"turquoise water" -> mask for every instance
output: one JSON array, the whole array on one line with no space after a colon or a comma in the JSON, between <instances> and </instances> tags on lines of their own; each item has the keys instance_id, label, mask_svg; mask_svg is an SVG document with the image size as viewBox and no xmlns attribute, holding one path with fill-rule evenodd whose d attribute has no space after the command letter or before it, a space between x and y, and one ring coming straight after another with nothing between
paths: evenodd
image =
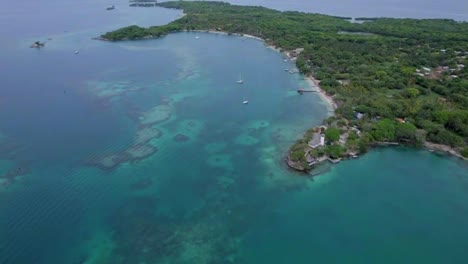
<instances>
[{"instance_id":1,"label":"turquoise water","mask_svg":"<svg viewBox=\"0 0 468 264\"><path fill-rule=\"evenodd\" d=\"M110 43L90 39L109 28L132 23L165 23L181 14L154 8L155 16L149 16L147 9L121 9L114 15L102 9L108 4L101 1L84 1L70 9L70 2L59 3L66 15L50 10L46 20L38 19L36 24L0 29L13 36L3 42L0 88L0 263L357 263L463 263L467 256L468 183L466 163L427 152L401 148L377 149L359 159L343 162L318 177L310 178L287 170L282 160L287 149L307 128L319 124L329 112L326 105L314 94L298 96L294 89L306 85L300 76L285 72L292 64L259 41L237 37L202 33L178 33L156 40ZM9 10L18 18L34 21L36 14L24 19L23 3L18 3ZM31 40L52 38L42 50L28 49ZM75 24L84 12L94 19ZM240 73L245 81L243 85L236 84ZM36 7L47 11L47 4Z\"/></svg>"}]
</instances>

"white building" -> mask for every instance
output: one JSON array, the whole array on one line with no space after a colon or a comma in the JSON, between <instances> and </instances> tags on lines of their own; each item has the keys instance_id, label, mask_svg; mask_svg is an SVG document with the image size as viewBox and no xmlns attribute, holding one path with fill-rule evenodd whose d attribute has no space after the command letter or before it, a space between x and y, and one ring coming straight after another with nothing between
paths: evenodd
<instances>
[{"instance_id":1,"label":"white building","mask_svg":"<svg viewBox=\"0 0 468 264\"><path fill-rule=\"evenodd\" d=\"M308 144L311 148L316 148L325 145L325 136L319 133L314 133L311 140L310 140Z\"/></svg>"}]
</instances>

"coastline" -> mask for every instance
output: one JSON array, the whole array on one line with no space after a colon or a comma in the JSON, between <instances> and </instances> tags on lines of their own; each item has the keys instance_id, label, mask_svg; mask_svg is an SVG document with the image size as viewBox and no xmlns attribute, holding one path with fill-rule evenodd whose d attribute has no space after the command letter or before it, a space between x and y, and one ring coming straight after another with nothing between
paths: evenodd
<instances>
[{"instance_id":1,"label":"coastline","mask_svg":"<svg viewBox=\"0 0 468 264\"><path fill-rule=\"evenodd\" d=\"M332 96L328 95L325 90L320 87L320 81L316 79L313 75L304 75L306 81L309 87L318 93L322 101L326 103L330 117L335 116L335 111L339 106ZM263 42L266 47L274 50L286 56L290 60L294 60L297 58L290 55L290 51L286 51L269 43L264 39L252 35L239 33L230 33L220 30L181 30L180 32L194 32L216 34L234 36L238 36L257 40ZM443 152L449 155L455 156L467 162L468 158L463 157L459 151L447 145L433 143L431 142L424 142L423 147L427 150L432 152L435 151ZM307 171L296 167L289 157L289 151L286 158L286 162L289 167L300 172L304 172ZM334 164L339 163L340 159L332 161L326 159L318 163L319 164L326 162L331 162ZM162 36L147 36L140 39L141 40L160 38ZM95 40L114 41L100 37L96 38ZM352 157L357 158L359 153L355 153ZM390 141L390 146L395 144ZM176 31L171 33L177 33ZM300 74L304 73L298 72Z\"/></svg>"},{"instance_id":2,"label":"coastline","mask_svg":"<svg viewBox=\"0 0 468 264\"><path fill-rule=\"evenodd\" d=\"M323 102L327 103L328 112L330 113L330 117L334 115L334 111L339 107L333 97L327 94L325 90L320 87L320 81L316 79L311 75L304 75L306 81L309 87L315 90L319 95ZM182 30L178 32L194 32L216 34L223 35L238 36L256 40L260 41L264 43L266 47L274 50L284 55L290 60L294 59L293 58L288 51L284 51L280 48L268 43L263 39L259 37L253 35L237 33L229 33L224 31L210 30ZM134 39L137 40L141 40L156 39L162 36L147 36L140 39ZM96 40L105 41L109 41L113 42L113 40L106 39L100 36L92 39ZM172 33L177 33L176 31ZM127 38L123 40L128 40Z\"/></svg>"},{"instance_id":3,"label":"coastline","mask_svg":"<svg viewBox=\"0 0 468 264\"><path fill-rule=\"evenodd\" d=\"M425 148L432 152L436 151L437 152L442 152L446 154L454 156L466 161L468 161L468 158L462 156L461 153L458 152L453 148L449 146L435 143L429 142L425 142L424 145Z\"/></svg>"},{"instance_id":4,"label":"coastline","mask_svg":"<svg viewBox=\"0 0 468 264\"><path fill-rule=\"evenodd\" d=\"M326 91L321 88L319 80L315 79L315 77L311 75L304 75L306 81L309 87L315 90L319 95L323 102L327 103L328 112L329 110L331 116L334 115L334 111L339 107L333 97L327 94ZM275 46L267 43L264 39L249 34L231 33L231 34L227 32L210 30L207 31L199 30L186 31L181 32L195 32L208 33L226 35L238 36L253 39L260 41L264 43L266 47L274 50L286 56L290 60L294 59L293 58L288 51L282 51L281 48Z\"/></svg>"},{"instance_id":5,"label":"coastline","mask_svg":"<svg viewBox=\"0 0 468 264\"><path fill-rule=\"evenodd\" d=\"M320 81L316 79L313 75L304 75L306 81L309 87L318 93L321 100L327 104L327 109L331 117L334 115L334 111L339 107L333 97L327 94L325 90L322 89L320 85ZM267 48L273 49L273 50L286 56L290 60L294 59L289 53L288 51L282 51L281 48L275 46L267 43L264 39L251 35L247 34L233 33L229 33L224 31L208 30L184 30L180 32L195 32L215 34L225 35L238 36L257 40L263 42Z\"/></svg>"},{"instance_id":6,"label":"coastline","mask_svg":"<svg viewBox=\"0 0 468 264\"><path fill-rule=\"evenodd\" d=\"M327 94L325 90L322 89L320 85L319 86L320 81L316 79L311 75L307 76L306 77L306 82L308 83L309 87L314 88L318 93L322 100L328 104L329 108L328 110L334 115L334 111L338 108L338 106L336 102L333 98L333 97Z\"/></svg>"},{"instance_id":7,"label":"coastline","mask_svg":"<svg viewBox=\"0 0 468 264\"><path fill-rule=\"evenodd\" d=\"M245 34L233 33L229 33L224 31L210 30L182 30L179 32L191 32L208 33L215 34L226 35L239 36L249 38L258 40L263 42L266 43L264 39L251 35Z\"/></svg>"}]
</instances>

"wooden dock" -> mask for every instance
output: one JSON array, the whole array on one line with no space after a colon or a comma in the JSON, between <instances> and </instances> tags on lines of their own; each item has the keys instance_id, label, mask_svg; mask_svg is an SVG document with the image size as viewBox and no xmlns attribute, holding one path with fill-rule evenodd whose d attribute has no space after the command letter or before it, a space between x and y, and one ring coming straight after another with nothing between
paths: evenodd
<instances>
[{"instance_id":1,"label":"wooden dock","mask_svg":"<svg viewBox=\"0 0 468 264\"><path fill-rule=\"evenodd\" d=\"M319 91L313 90L307 90L300 88L299 89L298 87L297 92L302 95L303 93L308 92L313 92L317 93Z\"/></svg>"}]
</instances>

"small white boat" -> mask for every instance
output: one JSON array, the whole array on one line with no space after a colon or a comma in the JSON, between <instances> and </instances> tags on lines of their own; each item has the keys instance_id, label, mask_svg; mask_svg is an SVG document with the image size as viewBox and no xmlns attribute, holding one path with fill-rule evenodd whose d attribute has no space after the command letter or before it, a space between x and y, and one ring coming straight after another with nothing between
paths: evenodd
<instances>
[{"instance_id":1,"label":"small white boat","mask_svg":"<svg viewBox=\"0 0 468 264\"><path fill-rule=\"evenodd\" d=\"M77 50L73 53L78 54L80 52Z\"/></svg>"},{"instance_id":2,"label":"small white boat","mask_svg":"<svg viewBox=\"0 0 468 264\"><path fill-rule=\"evenodd\" d=\"M286 62L289 60L285 59L282 61Z\"/></svg>"},{"instance_id":3,"label":"small white boat","mask_svg":"<svg viewBox=\"0 0 468 264\"><path fill-rule=\"evenodd\" d=\"M108 10L114 10L115 8L115 6L113 5L111 6L109 6L105 9Z\"/></svg>"},{"instance_id":4,"label":"small white boat","mask_svg":"<svg viewBox=\"0 0 468 264\"><path fill-rule=\"evenodd\" d=\"M236 82L239 84L243 84L244 80L243 82L242 77L240 73L239 76L239 80Z\"/></svg>"},{"instance_id":5,"label":"small white boat","mask_svg":"<svg viewBox=\"0 0 468 264\"><path fill-rule=\"evenodd\" d=\"M250 102L248 100L244 100L243 103L244 104L248 104Z\"/></svg>"},{"instance_id":6,"label":"small white boat","mask_svg":"<svg viewBox=\"0 0 468 264\"><path fill-rule=\"evenodd\" d=\"M194 38L198 39L201 37L197 36Z\"/></svg>"},{"instance_id":7,"label":"small white boat","mask_svg":"<svg viewBox=\"0 0 468 264\"><path fill-rule=\"evenodd\" d=\"M285 68L285 71L289 71L289 69L287 68Z\"/></svg>"}]
</instances>

